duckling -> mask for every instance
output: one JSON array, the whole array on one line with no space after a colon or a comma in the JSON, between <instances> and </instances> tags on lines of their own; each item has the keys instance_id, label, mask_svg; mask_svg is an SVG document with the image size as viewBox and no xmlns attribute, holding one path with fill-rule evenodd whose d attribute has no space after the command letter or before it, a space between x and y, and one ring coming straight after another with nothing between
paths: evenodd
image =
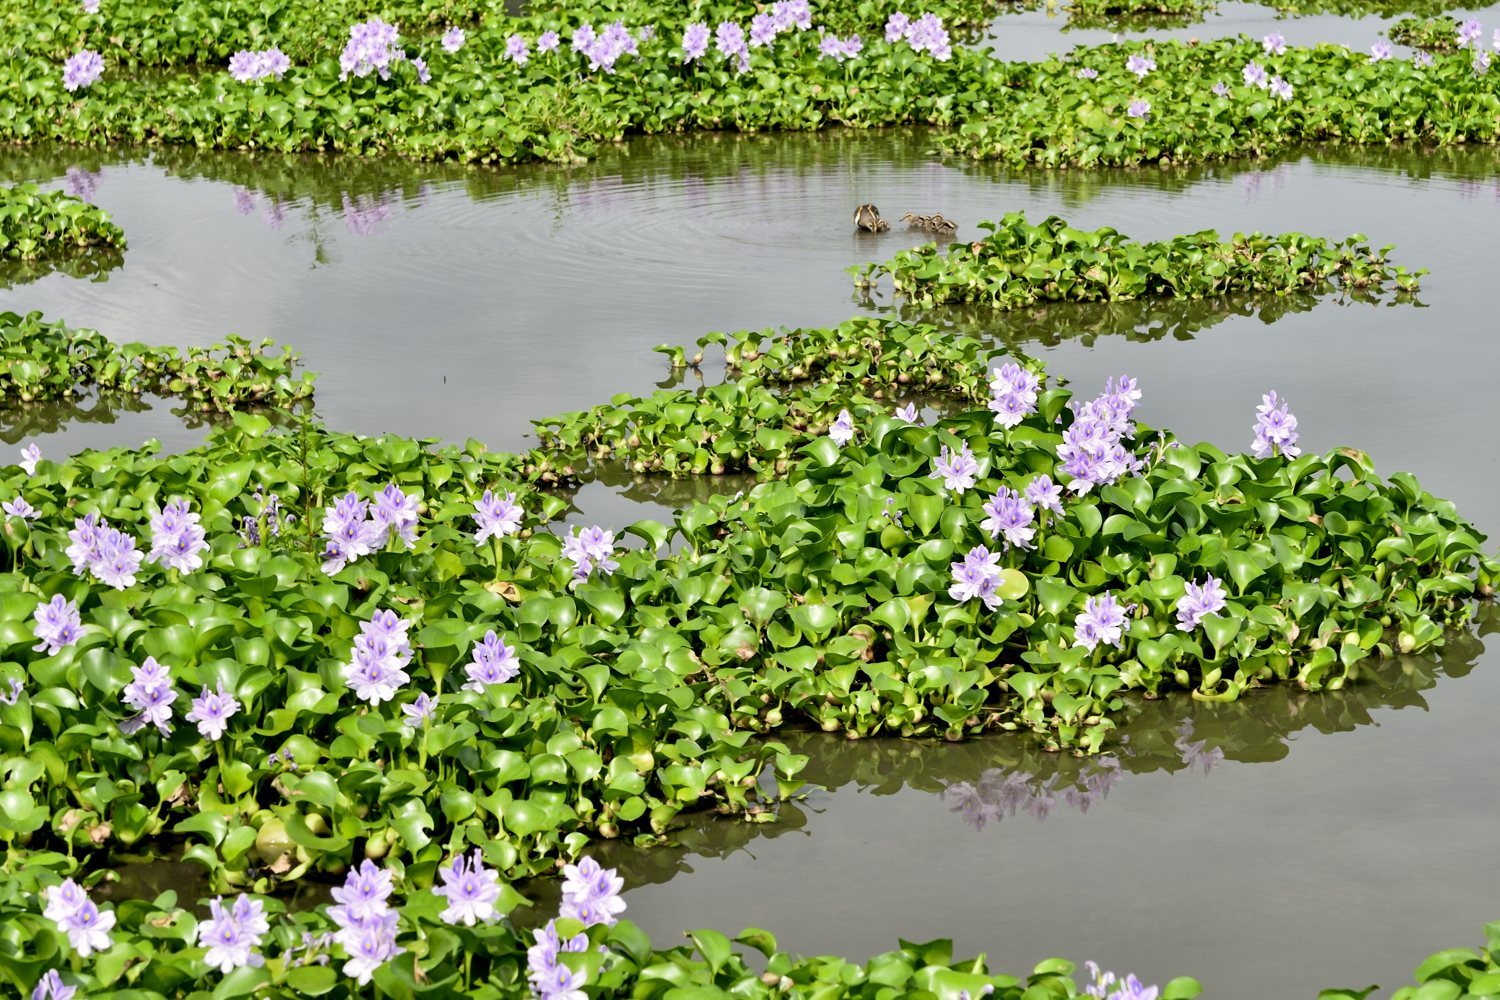
<instances>
[{"instance_id":1,"label":"duckling","mask_svg":"<svg viewBox=\"0 0 1500 1000\"><path fill-rule=\"evenodd\" d=\"M902 220L912 227L926 229L929 227L932 218L928 216L921 216L908 212L903 216Z\"/></svg>"},{"instance_id":2,"label":"duckling","mask_svg":"<svg viewBox=\"0 0 1500 1000\"><path fill-rule=\"evenodd\" d=\"M953 235L957 229L957 223L944 217L940 214L935 214L930 218L929 229L933 232L942 235Z\"/></svg>"},{"instance_id":3,"label":"duckling","mask_svg":"<svg viewBox=\"0 0 1500 1000\"><path fill-rule=\"evenodd\" d=\"M874 204L859 204L854 213L854 223L858 229L874 233L888 230L889 225L880 215L878 209Z\"/></svg>"}]
</instances>

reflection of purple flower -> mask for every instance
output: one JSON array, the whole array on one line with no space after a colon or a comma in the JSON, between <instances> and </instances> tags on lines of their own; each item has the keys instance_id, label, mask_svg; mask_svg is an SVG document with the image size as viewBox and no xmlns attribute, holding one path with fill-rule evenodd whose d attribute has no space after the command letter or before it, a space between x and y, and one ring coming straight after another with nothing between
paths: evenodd
<instances>
[{"instance_id":1,"label":"reflection of purple flower","mask_svg":"<svg viewBox=\"0 0 1500 1000\"><path fill-rule=\"evenodd\" d=\"M105 68L104 60L98 53L88 49L84 49L67 59L64 64L63 81L65 89L72 92L82 88L88 88L100 78Z\"/></svg>"},{"instance_id":2,"label":"reflection of purple flower","mask_svg":"<svg viewBox=\"0 0 1500 1000\"><path fill-rule=\"evenodd\" d=\"M940 794L952 812L959 814L964 822L981 831L989 821L1000 821L1022 813L1043 822L1061 797L1067 805L1085 813L1095 804L1105 799L1122 774L1118 758L1102 757L1091 762L1074 782L1063 787L1061 776L1056 772L1043 779L1023 770L1009 771L998 768L986 769L978 780L948 783Z\"/></svg>"},{"instance_id":3,"label":"reflection of purple flower","mask_svg":"<svg viewBox=\"0 0 1500 1000\"><path fill-rule=\"evenodd\" d=\"M103 170L92 172L76 166L69 166L65 173L64 190L70 195L87 201L91 201L103 172Z\"/></svg>"},{"instance_id":4,"label":"reflection of purple flower","mask_svg":"<svg viewBox=\"0 0 1500 1000\"><path fill-rule=\"evenodd\" d=\"M284 222L286 217L285 208L279 200L274 198L268 198L263 214L264 223L272 230L278 230Z\"/></svg>"},{"instance_id":5,"label":"reflection of purple flower","mask_svg":"<svg viewBox=\"0 0 1500 1000\"><path fill-rule=\"evenodd\" d=\"M233 191L234 206L237 213L241 215L250 215L256 210L255 194L243 186L237 186Z\"/></svg>"},{"instance_id":6,"label":"reflection of purple flower","mask_svg":"<svg viewBox=\"0 0 1500 1000\"><path fill-rule=\"evenodd\" d=\"M348 231L356 236L365 237L376 234L393 213L392 207L379 197L367 195L351 198L346 192L343 196L343 215Z\"/></svg>"},{"instance_id":7,"label":"reflection of purple flower","mask_svg":"<svg viewBox=\"0 0 1500 1000\"><path fill-rule=\"evenodd\" d=\"M1191 770L1200 764L1206 777L1214 765L1224 762L1225 756L1222 748L1206 749L1207 739L1193 741L1189 739L1194 733L1194 723L1190 717L1183 719L1176 730L1177 737L1173 745L1178 752L1182 761Z\"/></svg>"}]
</instances>

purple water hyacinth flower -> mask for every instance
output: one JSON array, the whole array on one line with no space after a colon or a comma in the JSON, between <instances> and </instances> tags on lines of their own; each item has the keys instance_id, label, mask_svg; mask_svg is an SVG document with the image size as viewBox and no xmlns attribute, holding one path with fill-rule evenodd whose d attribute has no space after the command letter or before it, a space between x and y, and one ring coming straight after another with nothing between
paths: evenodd
<instances>
[{"instance_id":1,"label":"purple water hyacinth flower","mask_svg":"<svg viewBox=\"0 0 1500 1000\"><path fill-rule=\"evenodd\" d=\"M69 166L65 172L64 190L70 195L86 201L91 201L97 189L98 184L103 174L102 169L98 171L90 171L77 166Z\"/></svg>"},{"instance_id":2,"label":"purple water hyacinth flower","mask_svg":"<svg viewBox=\"0 0 1500 1000\"><path fill-rule=\"evenodd\" d=\"M1035 516L1032 506L1019 493L1002 486L992 499L984 504L982 509L987 516L980 524L981 529L987 531L992 538L1003 538L1005 547L1031 548L1036 529L1033 525Z\"/></svg>"},{"instance_id":3,"label":"purple water hyacinth flower","mask_svg":"<svg viewBox=\"0 0 1500 1000\"><path fill-rule=\"evenodd\" d=\"M137 711L137 715L120 726L123 733L131 735L148 724L154 724L163 736L171 734L172 706L179 695L172 687L170 674L167 668L148 656L141 666L131 666L132 681L126 685L122 693L122 700Z\"/></svg>"},{"instance_id":4,"label":"purple water hyacinth flower","mask_svg":"<svg viewBox=\"0 0 1500 1000\"><path fill-rule=\"evenodd\" d=\"M1378 40L1371 45L1370 50L1371 54L1370 59L1371 62L1378 62L1391 58L1393 54L1393 50L1391 44L1384 40Z\"/></svg>"},{"instance_id":5,"label":"purple water hyacinth flower","mask_svg":"<svg viewBox=\"0 0 1500 1000\"><path fill-rule=\"evenodd\" d=\"M549 30L544 32L539 36L537 44L537 50L539 54L552 52L558 49L560 42L560 36L555 30Z\"/></svg>"},{"instance_id":6,"label":"purple water hyacinth flower","mask_svg":"<svg viewBox=\"0 0 1500 1000\"><path fill-rule=\"evenodd\" d=\"M96 51L85 49L66 59L63 69L63 82L65 89L72 92L82 88L86 89L99 80L105 68L105 62Z\"/></svg>"},{"instance_id":7,"label":"purple water hyacinth flower","mask_svg":"<svg viewBox=\"0 0 1500 1000\"><path fill-rule=\"evenodd\" d=\"M1481 22L1476 19L1470 18L1462 22L1457 30L1457 39L1459 47L1466 47L1477 42L1482 35L1483 30Z\"/></svg>"},{"instance_id":8,"label":"purple water hyacinth flower","mask_svg":"<svg viewBox=\"0 0 1500 1000\"><path fill-rule=\"evenodd\" d=\"M362 985L368 985L376 970L396 956L406 951L395 943L399 920L397 913L388 910L378 917L341 929L336 935L336 941L343 946L348 957L342 971Z\"/></svg>"},{"instance_id":9,"label":"purple water hyacinth flower","mask_svg":"<svg viewBox=\"0 0 1500 1000\"><path fill-rule=\"evenodd\" d=\"M480 850L476 847L467 859L462 855L457 856L449 866L439 868L438 874L443 884L432 889L433 893L446 900L447 906L439 915L446 924L473 926L477 923L491 923L500 917L496 905L501 894L498 873L484 866Z\"/></svg>"},{"instance_id":10,"label":"purple water hyacinth flower","mask_svg":"<svg viewBox=\"0 0 1500 1000\"><path fill-rule=\"evenodd\" d=\"M508 492L502 497L497 497L491 490L486 490L481 499L475 503L474 517L479 530L475 536L476 544L482 544L486 539L504 537L519 532L523 515L521 508L515 502L515 492Z\"/></svg>"},{"instance_id":11,"label":"purple water hyacinth flower","mask_svg":"<svg viewBox=\"0 0 1500 1000\"><path fill-rule=\"evenodd\" d=\"M134 538L102 522L95 532L94 556L87 567L97 580L117 590L122 590L134 585L144 555L137 549Z\"/></svg>"},{"instance_id":12,"label":"purple water hyacinth flower","mask_svg":"<svg viewBox=\"0 0 1500 1000\"><path fill-rule=\"evenodd\" d=\"M31 994L31 1000L73 1000L76 993L77 987L66 985L63 981L59 972L54 969L46 972L38 981ZM93 0L95 11L99 0Z\"/></svg>"},{"instance_id":13,"label":"purple water hyacinth flower","mask_svg":"<svg viewBox=\"0 0 1500 1000\"><path fill-rule=\"evenodd\" d=\"M1263 37L1263 47L1267 55L1283 55L1286 49L1286 42L1283 36L1279 33L1273 33Z\"/></svg>"},{"instance_id":14,"label":"purple water hyacinth flower","mask_svg":"<svg viewBox=\"0 0 1500 1000\"><path fill-rule=\"evenodd\" d=\"M905 38L911 24L911 19L905 13L898 11L890 15L885 26L885 37L887 42L893 44Z\"/></svg>"},{"instance_id":15,"label":"purple water hyacinth flower","mask_svg":"<svg viewBox=\"0 0 1500 1000\"><path fill-rule=\"evenodd\" d=\"M371 521L382 537L380 545L388 544L392 539L400 539L408 548L414 543L419 516L418 512L419 500L415 497L409 497L393 483L388 483L381 492L375 494L370 512Z\"/></svg>"},{"instance_id":16,"label":"purple water hyacinth flower","mask_svg":"<svg viewBox=\"0 0 1500 1000\"><path fill-rule=\"evenodd\" d=\"M261 78L281 79L291 66L290 59L278 48L274 46L261 52Z\"/></svg>"},{"instance_id":17,"label":"purple water hyacinth flower","mask_svg":"<svg viewBox=\"0 0 1500 1000\"><path fill-rule=\"evenodd\" d=\"M1121 645L1127 614L1134 606L1120 606L1113 595L1107 592L1095 597L1086 598L1084 611L1075 617L1075 647L1083 646L1092 652L1099 644L1117 647Z\"/></svg>"},{"instance_id":18,"label":"purple water hyacinth flower","mask_svg":"<svg viewBox=\"0 0 1500 1000\"><path fill-rule=\"evenodd\" d=\"M1294 91L1292 85L1277 75L1271 79L1269 86L1270 93L1280 98L1285 101L1291 101Z\"/></svg>"},{"instance_id":19,"label":"purple water hyacinth flower","mask_svg":"<svg viewBox=\"0 0 1500 1000\"><path fill-rule=\"evenodd\" d=\"M222 737L229 719L239 711L240 705L236 698L225 692L221 682L212 693L205 684L199 697L192 699L190 711L184 716L187 721L196 723L201 736L211 741L217 741Z\"/></svg>"},{"instance_id":20,"label":"purple water hyacinth flower","mask_svg":"<svg viewBox=\"0 0 1500 1000\"><path fill-rule=\"evenodd\" d=\"M597 924L614 925L627 906L620 896L624 883L615 870L603 868L591 858L585 857L576 864L566 865L563 870L564 878L562 901L559 913L561 917L580 920L586 927Z\"/></svg>"},{"instance_id":21,"label":"purple water hyacinth flower","mask_svg":"<svg viewBox=\"0 0 1500 1000\"><path fill-rule=\"evenodd\" d=\"M1085 963L1096 982L1086 988L1085 994L1098 1000L1157 1000L1160 991L1156 986L1145 987L1133 973L1122 979L1117 978L1113 972L1102 972L1096 963L1090 961Z\"/></svg>"},{"instance_id":22,"label":"purple water hyacinth flower","mask_svg":"<svg viewBox=\"0 0 1500 1000\"><path fill-rule=\"evenodd\" d=\"M1491 57L1488 51L1479 50L1475 53L1472 64L1473 71L1477 75L1483 75L1487 73L1491 65Z\"/></svg>"},{"instance_id":23,"label":"purple water hyacinth flower","mask_svg":"<svg viewBox=\"0 0 1500 1000\"><path fill-rule=\"evenodd\" d=\"M655 27L648 24L639 29L636 36L639 43L645 43L651 41L655 36Z\"/></svg>"},{"instance_id":24,"label":"purple water hyacinth flower","mask_svg":"<svg viewBox=\"0 0 1500 1000\"><path fill-rule=\"evenodd\" d=\"M979 597L990 611L998 608L1002 602L997 592L1001 571L999 564L1000 552L993 553L983 545L971 549L962 560L949 564L953 581L949 589L949 598L962 603Z\"/></svg>"},{"instance_id":25,"label":"purple water hyacinth flower","mask_svg":"<svg viewBox=\"0 0 1500 1000\"><path fill-rule=\"evenodd\" d=\"M933 471L929 474L929 478L942 479L945 487L959 494L974 486L979 469L979 465L967 443L963 441L956 452L943 444L939 456L933 460Z\"/></svg>"},{"instance_id":26,"label":"purple water hyacinth flower","mask_svg":"<svg viewBox=\"0 0 1500 1000\"><path fill-rule=\"evenodd\" d=\"M1256 458L1265 458L1277 455L1293 459L1302 453L1296 443L1298 439L1297 418L1289 412L1288 403L1273 390L1262 397L1263 401L1256 411L1255 439L1252 448Z\"/></svg>"},{"instance_id":27,"label":"purple water hyacinth flower","mask_svg":"<svg viewBox=\"0 0 1500 1000\"><path fill-rule=\"evenodd\" d=\"M939 61L946 61L951 58L952 53L949 36L940 16L929 12L923 14L910 25L906 32L906 39L913 50L919 52L925 51Z\"/></svg>"},{"instance_id":28,"label":"purple water hyacinth flower","mask_svg":"<svg viewBox=\"0 0 1500 1000\"><path fill-rule=\"evenodd\" d=\"M70 944L80 957L86 958L96 952L105 952L113 946L109 932L115 924L115 914L111 911L100 911L92 901L86 899L81 906L59 923L59 929L65 933Z\"/></svg>"},{"instance_id":29,"label":"purple water hyacinth flower","mask_svg":"<svg viewBox=\"0 0 1500 1000\"><path fill-rule=\"evenodd\" d=\"M43 890L44 904L43 917L58 924L77 911L89 900L86 891L71 878L67 878L61 884L47 887Z\"/></svg>"},{"instance_id":30,"label":"purple water hyacinth flower","mask_svg":"<svg viewBox=\"0 0 1500 1000\"><path fill-rule=\"evenodd\" d=\"M415 57L410 60L412 66L416 72L419 83L426 84L430 82L431 78L430 70L425 60L420 57ZM519 61L524 63L524 59Z\"/></svg>"},{"instance_id":31,"label":"purple water hyacinth flower","mask_svg":"<svg viewBox=\"0 0 1500 1000\"><path fill-rule=\"evenodd\" d=\"M24 447L21 451L21 458L18 464L28 476L34 475L38 464L42 457L39 446L33 442Z\"/></svg>"},{"instance_id":32,"label":"purple water hyacinth flower","mask_svg":"<svg viewBox=\"0 0 1500 1000\"><path fill-rule=\"evenodd\" d=\"M1230 95L1231 89L1227 83L1220 81L1213 86L1212 91L1216 96L1222 97L1226 97Z\"/></svg>"},{"instance_id":33,"label":"purple water hyacinth flower","mask_svg":"<svg viewBox=\"0 0 1500 1000\"><path fill-rule=\"evenodd\" d=\"M450 54L456 53L464 46L466 37L463 29L453 25L441 36L441 47Z\"/></svg>"},{"instance_id":34,"label":"purple water hyacinth flower","mask_svg":"<svg viewBox=\"0 0 1500 1000\"><path fill-rule=\"evenodd\" d=\"M830 426L828 430L828 435L840 448L846 445L854 438L855 428L851 415L847 409L842 409L837 418Z\"/></svg>"},{"instance_id":35,"label":"purple water hyacinth flower","mask_svg":"<svg viewBox=\"0 0 1500 1000\"><path fill-rule=\"evenodd\" d=\"M1126 59L1126 70L1143 79L1157 67L1154 60L1149 57L1138 54L1133 54Z\"/></svg>"},{"instance_id":36,"label":"purple water hyacinth flower","mask_svg":"<svg viewBox=\"0 0 1500 1000\"><path fill-rule=\"evenodd\" d=\"M401 709L404 716L404 724L409 728L415 729L420 728L432 717L440 697L436 695L430 696L423 691L413 702L402 705Z\"/></svg>"},{"instance_id":37,"label":"purple water hyacinth flower","mask_svg":"<svg viewBox=\"0 0 1500 1000\"><path fill-rule=\"evenodd\" d=\"M909 423L920 425L922 422L917 408L914 403L908 403L894 410L896 417Z\"/></svg>"},{"instance_id":38,"label":"purple water hyacinth flower","mask_svg":"<svg viewBox=\"0 0 1500 1000\"><path fill-rule=\"evenodd\" d=\"M1266 70L1259 64L1253 60L1243 67L1242 76L1246 86L1254 86L1265 90L1269 80Z\"/></svg>"},{"instance_id":39,"label":"purple water hyacinth flower","mask_svg":"<svg viewBox=\"0 0 1500 1000\"><path fill-rule=\"evenodd\" d=\"M203 565L202 553L207 549L206 534L200 523L200 515L190 510L186 501L179 500L171 503L151 519L152 547L147 557L152 561L183 573L194 572Z\"/></svg>"},{"instance_id":40,"label":"purple water hyacinth flower","mask_svg":"<svg viewBox=\"0 0 1500 1000\"><path fill-rule=\"evenodd\" d=\"M1040 379L1033 373L1011 361L992 372L990 409L997 414L997 422L1008 429L1016 426L1036 410Z\"/></svg>"},{"instance_id":41,"label":"purple water hyacinth flower","mask_svg":"<svg viewBox=\"0 0 1500 1000\"><path fill-rule=\"evenodd\" d=\"M380 17L371 17L367 21L351 26L349 40L340 56L341 80L351 75L363 78L375 72L384 80L389 77L391 64L405 59L405 52L399 45L399 31L396 26L385 22Z\"/></svg>"},{"instance_id":42,"label":"purple water hyacinth flower","mask_svg":"<svg viewBox=\"0 0 1500 1000\"><path fill-rule=\"evenodd\" d=\"M596 526L581 530L575 526L564 541L561 555L574 563L574 574L569 586L576 586L590 578L596 568L606 576L612 574L619 564L612 558L614 550L613 532Z\"/></svg>"},{"instance_id":43,"label":"purple water hyacinth flower","mask_svg":"<svg viewBox=\"0 0 1500 1000\"><path fill-rule=\"evenodd\" d=\"M223 975L242 967L258 968L264 965L264 958L258 951L266 926L263 915L259 920L260 931L256 930L255 916L264 904L244 897L236 900L231 909L225 910L220 896L210 901L211 918L200 923L197 930L199 946L207 949L204 960L211 967L217 967ZM248 919L241 919L235 911L243 912ZM255 908L241 909L242 903Z\"/></svg>"},{"instance_id":44,"label":"purple water hyacinth flower","mask_svg":"<svg viewBox=\"0 0 1500 1000\"><path fill-rule=\"evenodd\" d=\"M1098 71L1090 67L1082 67L1076 71L1075 76L1080 79L1092 80L1098 78Z\"/></svg>"},{"instance_id":45,"label":"purple water hyacinth flower","mask_svg":"<svg viewBox=\"0 0 1500 1000\"><path fill-rule=\"evenodd\" d=\"M1220 612L1226 605L1227 595L1220 581L1210 574L1202 585L1191 581L1186 583L1184 596L1177 602L1176 609L1178 621L1177 628L1182 631L1191 631L1198 626L1204 616Z\"/></svg>"},{"instance_id":46,"label":"purple water hyacinth flower","mask_svg":"<svg viewBox=\"0 0 1500 1000\"><path fill-rule=\"evenodd\" d=\"M772 15L778 25L778 30L790 30L794 28L805 31L812 27L812 17L810 3L806 0L775 0L772 6Z\"/></svg>"},{"instance_id":47,"label":"purple water hyacinth flower","mask_svg":"<svg viewBox=\"0 0 1500 1000\"><path fill-rule=\"evenodd\" d=\"M588 937L581 932L565 943L560 940L556 928L556 920L551 920L542 929L533 931L535 943L527 949L528 968L527 975L536 996L548 1000L587 1000L582 988L587 981L583 973L575 973L559 962L559 954L564 952L581 953L588 948Z\"/></svg>"},{"instance_id":48,"label":"purple water hyacinth flower","mask_svg":"<svg viewBox=\"0 0 1500 1000\"><path fill-rule=\"evenodd\" d=\"M682 42L683 62L695 61L700 58L706 53L709 41L710 33L708 25L704 23L693 23L688 25L684 31Z\"/></svg>"},{"instance_id":49,"label":"purple water hyacinth flower","mask_svg":"<svg viewBox=\"0 0 1500 1000\"><path fill-rule=\"evenodd\" d=\"M361 626L361 634L354 639L350 662L341 667L343 676L358 698L374 705L394 698L398 690L411 679L403 668L412 660L412 650L406 634L409 624L390 611L384 610L375 614L370 621Z\"/></svg>"},{"instance_id":50,"label":"purple water hyacinth flower","mask_svg":"<svg viewBox=\"0 0 1500 1000\"><path fill-rule=\"evenodd\" d=\"M462 689L482 693L490 685L508 683L520 674L519 656L515 648L511 647L494 631L489 630L482 641L474 643L471 662L464 667L469 681Z\"/></svg>"},{"instance_id":51,"label":"purple water hyacinth flower","mask_svg":"<svg viewBox=\"0 0 1500 1000\"><path fill-rule=\"evenodd\" d=\"M1414 53L1412 60L1413 66L1417 68L1425 68L1434 65L1434 58L1429 52L1423 51L1418 51Z\"/></svg>"},{"instance_id":52,"label":"purple water hyacinth flower","mask_svg":"<svg viewBox=\"0 0 1500 1000\"><path fill-rule=\"evenodd\" d=\"M719 24L715 32L715 49L726 58L736 57L743 51L747 50L745 35L742 26L732 21L724 21Z\"/></svg>"},{"instance_id":53,"label":"purple water hyacinth flower","mask_svg":"<svg viewBox=\"0 0 1500 1000\"><path fill-rule=\"evenodd\" d=\"M38 517L38 513L24 497L18 497L14 500L0 503L0 508L7 517L18 517L24 520L34 520Z\"/></svg>"},{"instance_id":54,"label":"purple water hyacinth flower","mask_svg":"<svg viewBox=\"0 0 1500 1000\"><path fill-rule=\"evenodd\" d=\"M571 48L577 53L585 55L591 50L597 40L597 34L591 23L584 23L575 29L570 40Z\"/></svg>"},{"instance_id":55,"label":"purple water hyacinth flower","mask_svg":"<svg viewBox=\"0 0 1500 1000\"><path fill-rule=\"evenodd\" d=\"M81 7L84 12L90 14L95 14L99 12L100 6L100 0L81 0Z\"/></svg>"},{"instance_id":56,"label":"purple water hyacinth flower","mask_svg":"<svg viewBox=\"0 0 1500 1000\"><path fill-rule=\"evenodd\" d=\"M525 65L529 58L529 50L525 40L520 34L512 34L508 36L506 43L505 57L519 65Z\"/></svg>"},{"instance_id":57,"label":"purple water hyacinth flower","mask_svg":"<svg viewBox=\"0 0 1500 1000\"><path fill-rule=\"evenodd\" d=\"M392 874L367 858L360 866L348 871L344 885L330 890L336 905L330 908L329 915L340 927L352 926L380 918L390 910L388 902L394 888Z\"/></svg>"},{"instance_id":58,"label":"purple water hyacinth flower","mask_svg":"<svg viewBox=\"0 0 1500 1000\"><path fill-rule=\"evenodd\" d=\"M80 613L77 604L58 594L52 597L49 603L38 605L34 612L34 637L39 641L32 649L38 651L45 650L48 656L55 655L63 649L76 643L82 634Z\"/></svg>"},{"instance_id":59,"label":"purple water hyacinth flower","mask_svg":"<svg viewBox=\"0 0 1500 1000\"><path fill-rule=\"evenodd\" d=\"M411 660L413 652L409 639L410 620L401 618L395 611L388 609L380 609L373 613L369 621L361 625L361 637L367 640L380 640L388 644L388 654L394 657L403 666Z\"/></svg>"},{"instance_id":60,"label":"purple water hyacinth flower","mask_svg":"<svg viewBox=\"0 0 1500 1000\"><path fill-rule=\"evenodd\" d=\"M322 528L327 547L322 555L324 572L331 575L340 571L349 563L369 554L385 543L385 531L368 518L369 504L351 490L325 510Z\"/></svg>"},{"instance_id":61,"label":"purple water hyacinth flower","mask_svg":"<svg viewBox=\"0 0 1500 1000\"><path fill-rule=\"evenodd\" d=\"M12 677L7 679L7 685L9 689L8 693L0 693L0 703L11 708L15 705L24 691L24 686L22 682L16 678Z\"/></svg>"},{"instance_id":62,"label":"purple water hyacinth flower","mask_svg":"<svg viewBox=\"0 0 1500 1000\"><path fill-rule=\"evenodd\" d=\"M247 50L241 50L231 55L228 64L228 71L232 78L241 83L247 83L257 78L259 69L259 53Z\"/></svg>"},{"instance_id":63,"label":"purple water hyacinth flower","mask_svg":"<svg viewBox=\"0 0 1500 1000\"><path fill-rule=\"evenodd\" d=\"M1043 474L1034 478L1024 489L1025 498L1037 508L1047 510L1059 515L1063 515L1062 498L1062 487L1052 481L1050 476Z\"/></svg>"},{"instance_id":64,"label":"purple water hyacinth flower","mask_svg":"<svg viewBox=\"0 0 1500 1000\"><path fill-rule=\"evenodd\" d=\"M1128 106L1126 112L1128 117L1139 119L1144 119L1150 114L1152 106L1148 100L1138 98L1131 101Z\"/></svg>"},{"instance_id":65,"label":"purple water hyacinth flower","mask_svg":"<svg viewBox=\"0 0 1500 1000\"><path fill-rule=\"evenodd\" d=\"M749 35L749 45L753 47L762 47L769 46L777 36L778 30L775 20L770 13L763 12L757 14L752 18Z\"/></svg>"}]
</instances>

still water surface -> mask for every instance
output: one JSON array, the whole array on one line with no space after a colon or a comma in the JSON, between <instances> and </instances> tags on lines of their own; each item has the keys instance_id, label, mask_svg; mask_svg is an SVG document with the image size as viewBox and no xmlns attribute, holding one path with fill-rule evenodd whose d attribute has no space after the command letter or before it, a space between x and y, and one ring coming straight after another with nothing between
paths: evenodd
<instances>
[{"instance_id":1,"label":"still water surface","mask_svg":"<svg viewBox=\"0 0 1500 1000\"><path fill-rule=\"evenodd\" d=\"M1314 151L1273 161L1185 169L1016 175L931 160L922 132L655 139L624 144L579 169L534 166L504 170L168 151L142 156L37 150L0 153L0 176L74 185L112 212L131 238L124 261L86 281L63 274L10 274L0 309L35 310L127 340L206 344L228 332L292 342L320 375L318 411L334 427L523 446L530 419L590 405L621 391L646 393L667 374L653 344L690 342L707 330L826 323L895 308L889 288L862 302L843 269L922 241L899 226L877 237L850 232L852 205L873 200L888 216L941 210L975 236L974 222L1019 209L1152 239L1205 228L1366 234L1408 264L1432 269L1417 306L1307 299L930 314L934 321L983 333L1035 354L1085 392L1123 370L1141 378L1143 421L1230 448L1248 447L1255 403L1271 387L1290 399L1309 449L1353 443L1372 452L1383 470L1409 469L1492 534L1500 529L1494 301L1500 165L1496 151ZM632 914L665 942L687 927L764 925L793 949L867 955L909 940L946 934L1014 970L1061 951L1160 978L1195 973L1217 998L1311 995L1318 986L1397 982L1427 951L1476 939L1482 921L1500 916L1499 804L1488 790L1500 747L1490 708L1500 703L1496 658L1467 645L1435 669L1417 660L1391 670L1385 687L1319 698L1270 691L1217 710L1179 701L1143 710L1117 771L1034 757L1018 739L946 745L809 741L814 776L827 785L773 828L710 823L697 853L667 850L617 858L633 873ZM70 409L32 409L4 440L38 439L53 455L88 445L132 445L151 435L178 449L201 438L164 404L143 409L88 400ZM660 512L709 484L666 489L612 477L584 488L579 514L616 525Z\"/></svg>"}]
</instances>

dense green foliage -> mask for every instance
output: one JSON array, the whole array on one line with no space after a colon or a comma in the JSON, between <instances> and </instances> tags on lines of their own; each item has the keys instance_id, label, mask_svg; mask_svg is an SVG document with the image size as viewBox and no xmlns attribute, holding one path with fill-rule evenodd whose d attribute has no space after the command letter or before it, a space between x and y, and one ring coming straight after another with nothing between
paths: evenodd
<instances>
[{"instance_id":1,"label":"dense green foliage","mask_svg":"<svg viewBox=\"0 0 1500 1000\"><path fill-rule=\"evenodd\" d=\"M0 312L0 403L27 403L72 397L86 391L139 394L145 392L181 398L203 412L221 412L253 406L286 406L311 397L313 390L312 373L294 374L298 355L282 345L275 354L267 352L276 345L268 339L257 345L236 336L207 348L156 347L137 343L115 344L97 331L70 329L61 322L44 322L38 312L23 316Z\"/></svg>"},{"instance_id":2,"label":"dense green foliage","mask_svg":"<svg viewBox=\"0 0 1500 1000\"><path fill-rule=\"evenodd\" d=\"M1387 30L1391 41L1429 52L1452 52L1459 48L1458 41L1459 22L1451 16L1442 15L1423 19L1404 17Z\"/></svg>"},{"instance_id":3,"label":"dense green foliage","mask_svg":"<svg viewBox=\"0 0 1500 1000\"><path fill-rule=\"evenodd\" d=\"M1054 215L1033 226L1017 211L997 222L978 223L989 235L973 242L954 244L944 253L935 243L900 252L890 261L857 269L861 283L889 274L897 292L920 304L981 301L1002 308L1022 307L1045 301L1103 301L1145 298L1193 298L1239 293L1288 293L1334 283L1367 292L1393 288L1406 293L1415 292L1424 269L1411 272L1387 262L1389 246L1373 251L1359 234L1338 242L1297 233L1236 235L1224 242L1213 230L1151 242L1136 242L1108 227L1092 231L1076 230Z\"/></svg>"},{"instance_id":4,"label":"dense green foliage","mask_svg":"<svg viewBox=\"0 0 1500 1000\"><path fill-rule=\"evenodd\" d=\"M1500 922L1486 924L1484 931L1486 942L1481 949L1462 947L1445 949L1429 956L1415 970L1416 985L1402 987L1391 994L1390 1000L1477 1000L1500 996ZM1358 990L1340 989L1325 990L1319 994L1319 1000L1365 1000L1378 990L1374 986Z\"/></svg>"},{"instance_id":5,"label":"dense green foliage","mask_svg":"<svg viewBox=\"0 0 1500 1000\"><path fill-rule=\"evenodd\" d=\"M77 198L61 192L44 193L31 184L0 188L0 258L30 262L49 257L68 255L97 248L125 249L125 235L106 212Z\"/></svg>"}]
</instances>

